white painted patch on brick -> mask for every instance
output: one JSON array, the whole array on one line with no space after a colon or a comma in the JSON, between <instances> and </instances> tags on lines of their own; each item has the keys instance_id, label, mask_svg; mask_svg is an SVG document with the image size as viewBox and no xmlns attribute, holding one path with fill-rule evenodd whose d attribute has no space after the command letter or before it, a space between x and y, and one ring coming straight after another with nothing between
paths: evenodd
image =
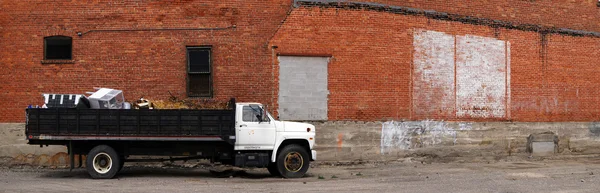
<instances>
[{"instance_id":1,"label":"white painted patch on brick","mask_svg":"<svg viewBox=\"0 0 600 193\"><path fill-rule=\"evenodd\" d=\"M511 119L511 86L510 88L511 82L510 76L511 74L511 65L510 67L511 61L510 42L507 41L506 44L506 94L506 108L507 106L506 113L506 118Z\"/></svg>"},{"instance_id":2,"label":"white painted patch on brick","mask_svg":"<svg viewBox=\"0 0 600 193\"><path fill-rule=\"evenodd\" d=\"M455 106L454 97L455 88L454 77L455 72L454 59L454 36L446 33L416 29L414 33L413 46L414 46L413 59L414 70L413 71L413 108L415 115L422 117L430 117L430 115L443 116L453 116Z\"/></svg>"},{"instance_id":3,"label":"white painted patch on brick","mask_svg":"<svg viewBox=\"0 0 600 193\"><path fill-rule=\"evenodd\" d=\"M425 121L410 121L404 122L390 121L382 123L381 146L381 153L383 154L391 152L393 150L405 150L433 146L443 144L456 144L457 131L462 130L472 130L471 124L462 123L458 124L458 128L451 127L447 122L439 121L423 120Z\"/></svg>"},{"instance_id":4,"label":"white painted patch on brick","mask_svg":"<svg viewBox=\"0 0 600 193\"><path fill-rule=\"evenodd\" d=\"M492 118L501 118L506 116L506 90L507 66L505 41L485 37L466 35L464 36L457 36L456 43L456 95L457 117Z\"/></svg>"}]
</instances>

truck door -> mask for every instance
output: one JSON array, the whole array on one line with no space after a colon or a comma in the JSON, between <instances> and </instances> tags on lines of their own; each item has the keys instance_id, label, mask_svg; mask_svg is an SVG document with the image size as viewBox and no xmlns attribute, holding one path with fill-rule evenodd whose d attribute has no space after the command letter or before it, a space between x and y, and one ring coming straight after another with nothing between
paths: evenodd
<instances>
[{"instance_id":1,"label":"truck door","mask_svg":"<svg viewBox=\"0 0 600 193\"><path fill-rule=\"evenodd\" d=\"M236 128L237 132L235 150L272 150L275 142L276 134L276 130L274 122L267 117L264 121L259 120L258 115L260 116L262 111L262 107L258 105L244 105L241 110L241 116L237 116L236 124Z\"/></svg>"}]
</instances>

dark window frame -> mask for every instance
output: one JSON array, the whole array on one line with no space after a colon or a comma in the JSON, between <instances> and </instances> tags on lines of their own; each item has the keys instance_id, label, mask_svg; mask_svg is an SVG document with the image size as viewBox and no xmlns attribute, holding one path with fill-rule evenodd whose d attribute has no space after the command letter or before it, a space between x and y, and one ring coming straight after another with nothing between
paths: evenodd
<instances>
[{"instance_id":1,"label":"dark window frame","mask_svg":"<svg viewBox=\"0 0 600 193\"><path fill-rule=\"evenodd\" d=\"M50 36L44 37L44 45L43 50L44 48L44 54L43 59L46 60L73 60L73 38L68 36L63 36L57 35L59 36ZM53 40L51 39L58 40L68 40L70 45L69 56L68 58L48 58L47 52L48 48L48 40Z\"/></svg>"},{"instance_id":2,"label":"dark window frame","mask_svg":"<svg viewBox=\"0 0 600 193\"><path fill-rule=\"evenodd\" d=\"M212 68L213 64L212 59L212 46L187 46L186 49L186 84L186 95L189 97L210 98L214 97L213 96L213 78L212 74L213 70ZM191 72L190 61L190 51L192 51L193 50L205 50L209 52L208 56L208 60L209 64L207 72ZM208 85L209 89L208 90L208 94L203 95L199 94L195 95L191 94L190 89L191 80L190 75L196 75L199 74L207 74L208 76Z\"/></svg>"}]
</instances>

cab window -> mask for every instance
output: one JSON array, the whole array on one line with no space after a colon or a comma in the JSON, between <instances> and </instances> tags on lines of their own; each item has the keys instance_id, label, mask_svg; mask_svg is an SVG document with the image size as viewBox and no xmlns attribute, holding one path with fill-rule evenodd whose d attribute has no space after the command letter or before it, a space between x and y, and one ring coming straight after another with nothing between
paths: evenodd
<instances>
[{"instance_id":1,"label":"cab window","mask_svg":"<svg viewBox=\"0 0 600 193\"><path fill-rule=\"evenodd\" d=\"M246 122L259 122L257 115L260 115L260 107L256 106L244 106L243 109L243 121Z\"/></svg>"}]
</instances>

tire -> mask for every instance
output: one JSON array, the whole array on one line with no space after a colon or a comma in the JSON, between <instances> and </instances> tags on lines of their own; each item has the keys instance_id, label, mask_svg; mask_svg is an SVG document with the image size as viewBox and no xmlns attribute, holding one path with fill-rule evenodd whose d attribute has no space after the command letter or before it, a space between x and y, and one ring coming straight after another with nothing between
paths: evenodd
<instances>
[{"instance_id":1,"label":"tire","mask_svg":"<svg viewBox=\"0 0 600 193\"><path fill-rule=\"evenodd\" d=\"M115 150L109 146L105 145L99 145L90 150L86 159L86 168L91 178L96 179L110 179L114 177L117 173L121 164L121 158Z\"/></svg>"},{"instance_id":2,"label":"tire","mask_svg":"<svg viewBox=\"0 0 600 193\"><path fill-rule=\"evenodd\" d=\"M118 172L122 171L122 169L123 169L126 158L122 156L120 158L120 163Z\"/></svg>"},{"instance_id":3,"label":"tire","mask_svg":"<svg viewBox=\"0 0 600 193\"><path fill-rule=\"evenodd\" d=\"M284 147L277 156L276 165L278 170L282 177L287 178L299 178L304 176L307 171L309 167L310 162L309 155L303 147L298 145L293 144Z\"/></svg>"},{"instance_id":4,"label":"tire","mask_svg":"<svg viewBox=\"0 0 600 193\"><path fill-rule=\"evenodd\" d=\"M281 174L278 169L276 163L269 163L269 165L267 167L268 170L271 175L275 177L280 177L281 175Z\"/></svg>"}]
</instances>

